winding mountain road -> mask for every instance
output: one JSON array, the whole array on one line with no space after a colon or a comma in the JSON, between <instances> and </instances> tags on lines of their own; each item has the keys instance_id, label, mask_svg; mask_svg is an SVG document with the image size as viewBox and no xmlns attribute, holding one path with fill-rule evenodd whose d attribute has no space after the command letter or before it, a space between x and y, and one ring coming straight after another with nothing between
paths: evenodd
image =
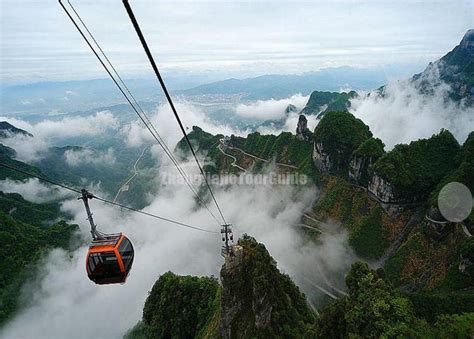
<instances>
[{"instance_id":1,"label":"winding mountain road","mask_svg":"<svg viewBox=\"0 0 474 339\"><path fill-rule=\"evenodd\" d=\"M132 169L133 173L131 177L120 187L115 196L113 202L115 203L119 197L121 193L129 190L129 186L133 179L138 175L138 171L137 166L139 162L142 158L145 152L148 148L150 146L146 146L142 151L140 155L135 162Z\"/></svg>"},{"instance_id":2,"label":"winding mountain road","mask_svg":"<svg viewBox=\"0 0 474 339\"><path fill-rule=\"evenodd\" d=\"M221 147L223 144L221 143L218 147L218 148L221 152L223 154L233 159L233 163L232 161L231 166L235 167L245 172L246 172L246 169L245 169L240 166L236 164L237 160L237 158L225 152Z\"/></svg>"},{"instance_id":3,"label":"winding mountain road","mask_svg":"<svg viewBox=\"0 0 474 339\"><path fill-rule=\"evenodd\" d=\"M468 237L472 237L472 235L464 223L461 223L462 228L464 232Z\"/></svg>"},{"instance_id":4,"label":"winding mountain road","mask_svg":"<svg viewBox=\"0 0 474 339\"><path fill-rule=\"evenodd\" d=\"M432 223L442 225L448 224L450 222L446 221L438 221L431 218L427 215L425 215L425 219ZM466 236L470 238L472 235L466 226L463 222L460 222L461 227Z\"/></svg>"},{"instance_id":5,"label":"winding mountain road","mask_svg":"<svg viewBox=\"0 0 474 339\"><path fill-rule=\"evenodd\" d=\"M235 157L224 152L221 146L225 146L226 148L236 150L249 157L251 157L257 160L262 161L266 163L269 163L270 161L266 159L250 154L239 148L227 145L224 144L223 139L219 139L220 144L218 147L221 152L226 155L234 159L234 163L233 166L241 169L245 171L243 168L235 164L237 159ZM276 162L275 165L283 167L287 167L293 169L298 169L298 167L297 166L281 163Z\"/></svg>"}]
</instances>

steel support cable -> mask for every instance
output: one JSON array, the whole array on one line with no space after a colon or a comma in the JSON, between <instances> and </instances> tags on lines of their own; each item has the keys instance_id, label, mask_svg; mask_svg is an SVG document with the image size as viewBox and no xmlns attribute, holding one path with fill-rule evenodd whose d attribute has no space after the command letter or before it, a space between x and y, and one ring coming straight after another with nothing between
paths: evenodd
<instances>
[{"instance_id":1,"label":"steel support cable","mask_svg":"<svg viewBox=\"0 0 474 339\"><path fill-rule=\"evenodd\" d=\"M141 106L135 98L124 81L123 80L120 75L111 62L101 47L88 27L82 19L82 18L70 1L71 0L67 0L69 5L74 12L76 16L91 38L115 74L126 91L140 111L148 123L153 129L156 135L160 140L164 147L164 149L167 155L175 160L171 152L159 134Z\"/></svg>"},{"instance_id":2,"label":"steel support cable","mask_svg":"<svg viewBox=\"0 0 474 339\"><path fill-rule=\"evenodd\" d=\"M119 89L137 115L138 115L141 120L157 142L162 148L178 170L178 171L185 181L187 185L201 205L205 207L216 222L220 225L220 222L197 192L190 182L186 174L172 154L172 153L166 145L147 116L130 91L114 67L81 18L70 2L68 1L69 4L78 18L113 70L126 90L131 96L132 100L127 95L124 90L119 84L98 54L92 45L69 12L65 7L61 0L58 1L74 25L95 55L112 80ZM140 109L143 114L143 117L132 102L133 100Z\"/></svg>"},{"instance_id":3,"label":"steel support cable","mask_svg":"<svg viewBox=\"0 0 474 339\"><path fill-rule=\"evenodd\" d=\"M137 109L133 105L112 76L109 71L108 73L112 78L123 94L129 102L129 103L145 125L157 142L163 149L173 163L184 180L201 205L203 205L208 211L216 222L220 225L220 222L209 208L206 203L199 195L197 191L189 181L187 175L173 155L142 108L129 89L97 41L79 14L69 0L68 3L83 26L105 59L112 69L127 92L140 110L143 116L141 116ZM80 32L84 39L102 64L105 69L106 67L84 35L77 25L75 26Z\"/></svg>"},{"instance_id":4,"label":"steel support cable","mask_svg":"<svg viewBox=\"0 0 474 339\"><path fill-rule=\"evenodd\" d=\"M148 58L170 106L181 130L190 149L207 187L218 210L221 217L222 217L224 224L227 224L221 209L217 201L195 152L193 147L187 135L183 125L180 119L170 95L167 89L163 79L156 64L142 32L133 12L128 1L129 0L123 0L123 3L131 20L135 30L143 47Z\"/></svg>"},{"instance_id":5,"label":"steel support cable","mask_svg":"<svg viewBox=\"0 0 474 339\"><path fill-rule=\"evenodd\" d=\"M194 226L188 224L163 217L147 212L137 209L105 199L92 194L93 198L94 198L105 203L138 213L171 223L181 226L208 233L218 234L220 232L213 231L198 227ZM82 191L51 180L40 176L3 163L0 163L0 166L17 172L30 177L35 178L41 181L48 183L52 185L57 186L75 193L82 194Z\"/></svg>"}]
</instances>

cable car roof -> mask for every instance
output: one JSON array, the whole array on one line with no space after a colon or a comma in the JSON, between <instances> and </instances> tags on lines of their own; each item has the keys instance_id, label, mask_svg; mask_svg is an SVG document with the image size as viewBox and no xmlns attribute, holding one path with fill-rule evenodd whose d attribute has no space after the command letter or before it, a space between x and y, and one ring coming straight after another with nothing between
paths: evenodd
<instances>
[{"instance_id":1,"label":"cable car roof","mask_svg":"<svg viewBox=\"0 0 474 339\"><path fill-rule=\"evenodd\" d=\"M117 233L115 234L107 234L104 236L100 238L98 238L92 241L90 245L90 248L102 246L110 246L115 247L122 236L122 233Z\"/></svg>"}]
</instances>

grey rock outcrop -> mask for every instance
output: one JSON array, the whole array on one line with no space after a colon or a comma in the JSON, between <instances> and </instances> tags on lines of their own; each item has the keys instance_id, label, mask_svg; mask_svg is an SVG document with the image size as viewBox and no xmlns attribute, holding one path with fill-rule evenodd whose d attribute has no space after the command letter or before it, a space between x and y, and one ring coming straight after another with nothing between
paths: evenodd
<instances>
[{"instance_id":1,"label":"grey rock outcrop","mask_svg":"<svg viewBox=\"0 0 474 339\"><path fill-rule=\"evenodd\" d=\"M285 114L288 114L292 112L297 112L298 110L298 109L295 105L291 104L290 104L286 107L285 112Z\"/></svg>"},{"instance_id":2,"label":"grey rock outcrop","mask_svg":"<svg viewBox=\"0 0 474 339\"><path fill-rule=\"evenodd\" d=\"M371 162L369 157L369 159L363 157L359 157L353 156L350 162L349 167L349 179L351 182L358 183L360 182L364 169L368 166L367 161Z\"/></svg>"},{"instance_id":3,"label":"grey rock outcrop","mask_svg":"<svg viewBox=\"0 0 474 339\"><path fill-rule=\"evenodd\" d=\"M374 173L370 179L368 186L368 191L376 197L382 202L387 203L395 203L400 202L396 194L392 185L384 179L375 173Z\"/></svg>"},{"instance_id":4,"label":"grey rock outcrop","mask_svg":"<svg viewBox=\"0 0 474 339\"><path fill-rule=\"evenodd\" d=\"M324 173L328 173L332 170L333 164L328 153L325 152L323 144L315 142L313 146L313 154L312 158L315 165L318 170Z\"/></svg>"},{"instance_id":5,"label":"grey rock outcrop","mask_svg":"<svg viewBox=\"0 0 474 339\"><path fill-rule=\"evenodd\" d=\"M304 115L300 115L299 117L297 126L296 131L296 135L299 140L303 140L307 141L311 140L312 134L310 130L308 129L307 124L307 119Z\"/></svg>"}]
</instances>

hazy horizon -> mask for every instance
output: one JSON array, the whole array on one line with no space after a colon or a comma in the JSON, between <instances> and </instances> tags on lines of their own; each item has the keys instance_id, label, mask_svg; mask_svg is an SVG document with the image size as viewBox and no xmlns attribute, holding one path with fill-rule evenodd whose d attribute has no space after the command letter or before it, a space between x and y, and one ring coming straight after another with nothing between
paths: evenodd
<instances>
[{"instance_id":1,"label":"hazy horizon","mask_svg":"<svg viewBox=\"0 0 474 339\"><path fill-rule=\"evenodd\" d=\"M159 65L165 73L180 77L203 77L210 82L227 78L244 78L267 74L300 74L330 67L350 66L359 68L388 67L412 68L436 60L457 45L474 20L474 10L472 1L438 1L435 6L430 2L384 1L365 1L361 3L352 1L314 2L258 2L252 3L236 1L216 2L164 2L134 1L132 5ZM1 3L2 20L0 32L2 42L0 55L1 69L1 86L49 81L87 80L107 77L56 1L26 1L19 5L16 1L6 0ZM122 75L128 78L139 78L150 75L151 70L121 3L82 1L73 1L74 5Z\"/></svg>"}]
</instances>

